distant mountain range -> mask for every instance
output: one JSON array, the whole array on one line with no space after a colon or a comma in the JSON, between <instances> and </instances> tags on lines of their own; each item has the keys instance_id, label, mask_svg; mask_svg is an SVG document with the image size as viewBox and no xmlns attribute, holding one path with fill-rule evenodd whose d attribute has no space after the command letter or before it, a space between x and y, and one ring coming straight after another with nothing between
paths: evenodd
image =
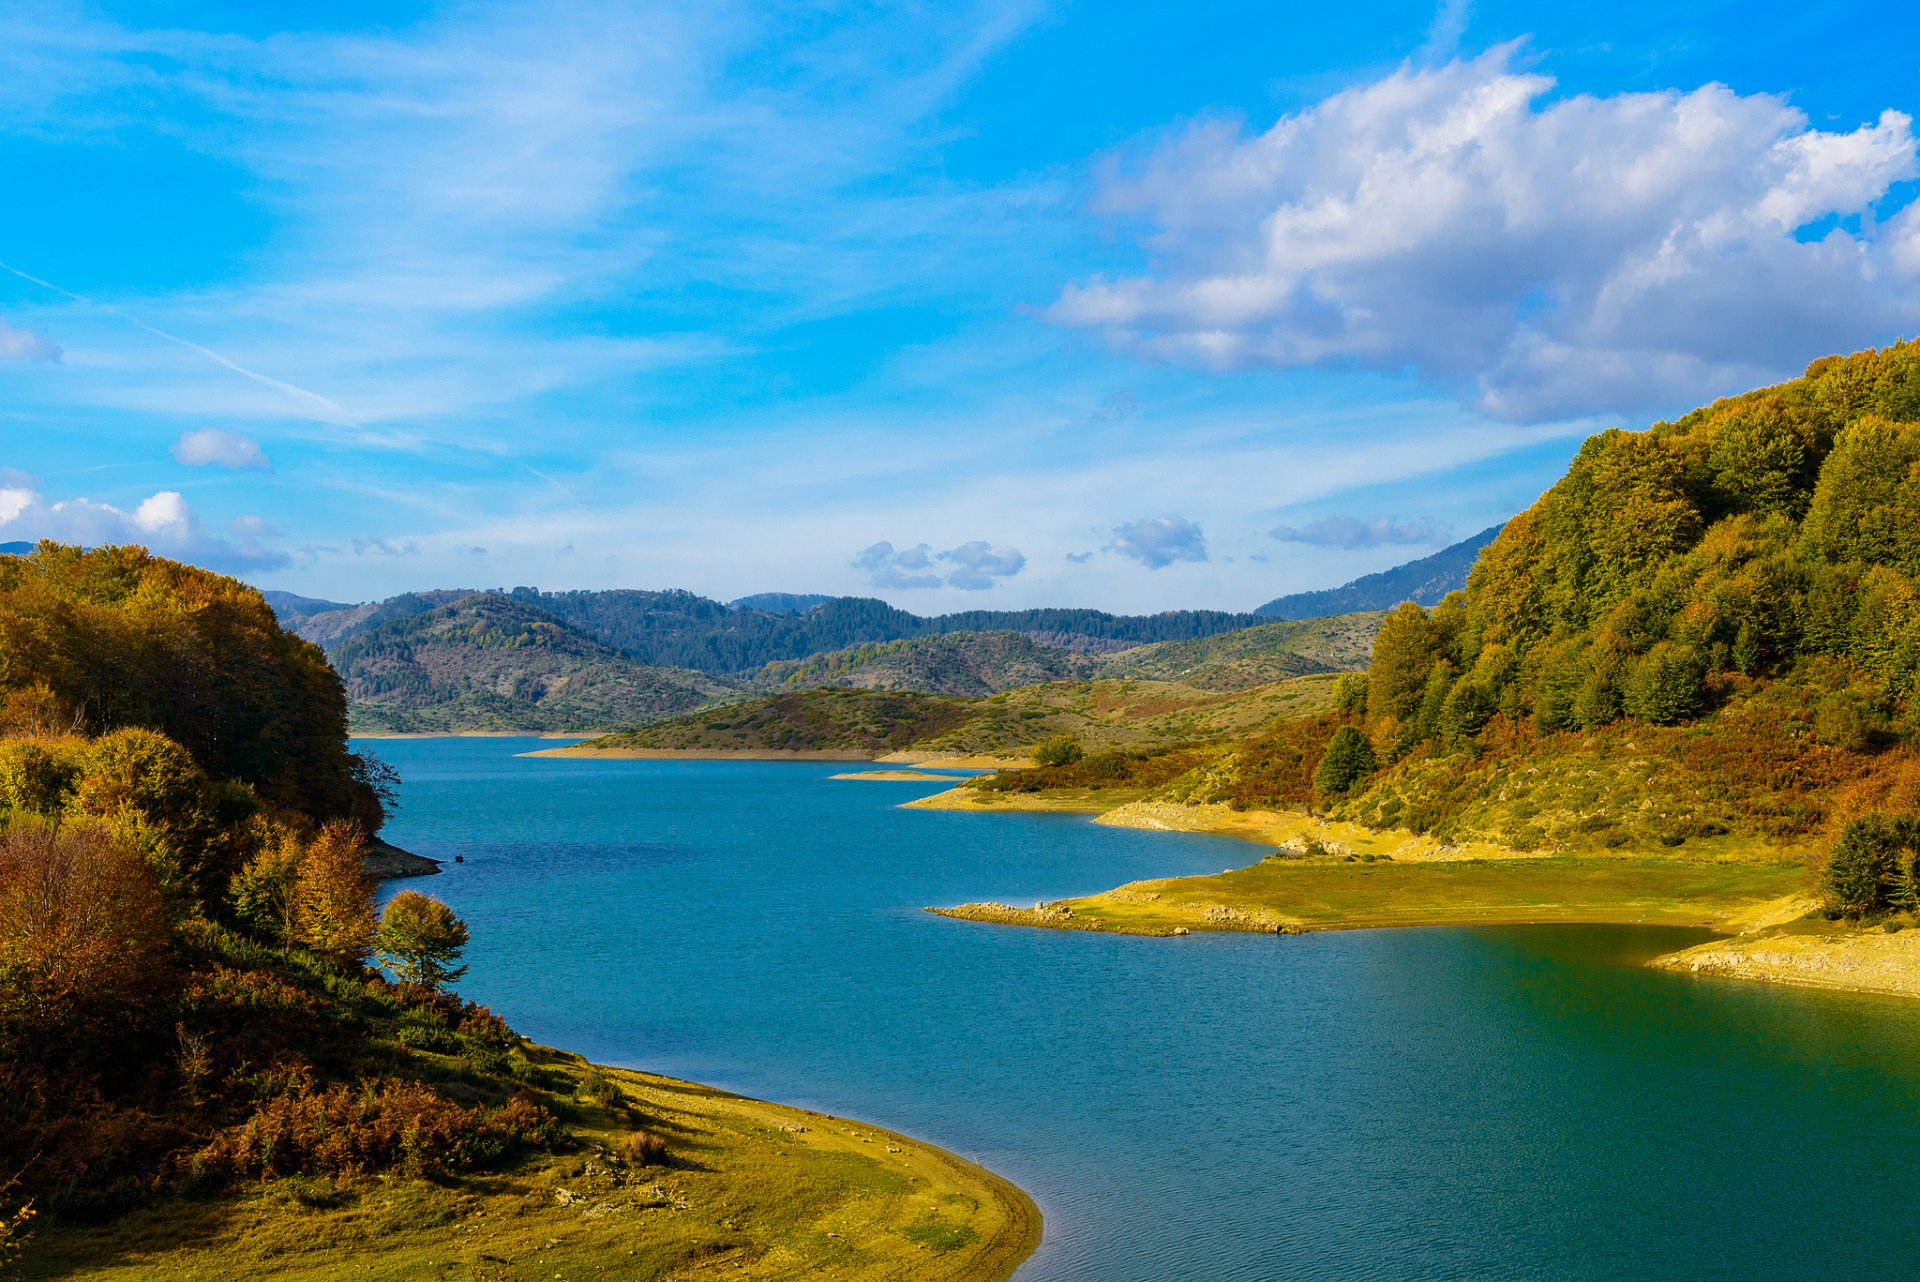
<instances>
[{"instance_id":1,"label":"distant mountain range","mask_svg":"<svg viewBox=\"0 0 1920 1282\"><path fill-rule=\"evenodd\" d=\"M357 732L485 730L585 731L629 727L767 693L833 688L977 697L1039 684L1112 678L1170 681L1205 689L1242 690L1287 678L1363 667L1382 610L1408 598L1430 603L1463 584L1474 555L1497 531L1491 530L1437 554L1332 590L1281 598L1250 614L1193 610L1127 617L1089 609L982 610L926 617L868 598L766 592L724 603L683 591L433 590L355 605L271 590L263 595L288 627L326 652L347 686Z\"/></svg>"},{"instance_id":2,"label":"distant mountain range","mask_svg":"<svg viewBox=\"0 0 1920 1282\"><path fill-rule=\"evenodd\" d=\"M1427 557L1354 580L1338 588L1298 593L1278 598L1255 609L1256 615L1283 620L1301 620L1360 611L1386 610L1408 600L1427 606L1439 603L1449 592L1466 588L1468 574L1481 549L1491 543L1503 526L1493 526Z\"/></svg>"}]
</instances>

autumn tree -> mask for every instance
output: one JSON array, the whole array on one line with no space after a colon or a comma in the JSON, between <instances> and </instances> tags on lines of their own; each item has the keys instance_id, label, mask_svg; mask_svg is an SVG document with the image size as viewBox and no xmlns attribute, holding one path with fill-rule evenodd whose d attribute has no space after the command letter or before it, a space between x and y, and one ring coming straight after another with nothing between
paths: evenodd
<instances>
[{"instance_id":1,"label":"autumn tree","mask_svg":"<svg viewBox=\"0 0 1920 1282\"><path fill-rule=\"evenodd\" d=\"M58 1048L102 1042L139 1019L169 981L168 932L163 900L154 877L136 849L100 824L75 821L59 827L17 819L0 832L0 1051L28 1048L39 1058Z\"/></svg>"},{"instance_id":2,"label":"autumn tree","mask_svg":"<svg viewBox=\"0 0 1920 1282\"><path fill-rule=\"evenodd\" d=\"M435 988L456 981L466 973L467 967L456 964L470 937L465 923L443 902L415 891L403 891L388 904L381 918L377 940L377 953L380 963L403 981L421 983Z\"/></svg>"},{"instance_id":3,"label":"autumn tree","mask_svg":"<svg viewBox=\"0 0 1920 1282\"><path fill-rule=\"evenodd\" d=\"M300 856L293 887L292 925L295 941L316 952L343 962L362 962L372 950L376 929L370 885L363 871L364 838L356 825L336 820L324 826Z\"/></svg>"}]
</instances>

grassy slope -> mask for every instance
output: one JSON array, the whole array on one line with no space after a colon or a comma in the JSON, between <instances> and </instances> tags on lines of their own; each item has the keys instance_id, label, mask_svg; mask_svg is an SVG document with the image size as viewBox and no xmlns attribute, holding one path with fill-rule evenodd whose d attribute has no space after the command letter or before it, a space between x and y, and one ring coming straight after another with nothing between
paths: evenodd
<instances>
[{"instance_id":1,"label":"grassy slope","mask_svg":"<svg viewBox=\"0 0 1920 1282\"><path fill-rule=\"evenodd\" d=\"M1236 691L1312 673L1364 670L1384 613L1366 612L1303 621L1274 623L1190 641L1165 642L1121 652L1100 661L1101 677L1168 680L1210 690Z\"/></svg>"},{"instance_id":2,"label":"grassy slope","mask_svg":"<svg viewBox=\"0 0 1920 1282\"><path fill-rule=\"evenodd\" d=\"M1233 738L1280 720L1323 710L1331 700L1332 675L1299 678L1242 692L1218 692L1155 680L1052 683L972 700L898 692L812 690L717 708L546 754L568 756L632 750L706 751L720 754L755 751L838 751L1015 754L1041 739L1064 732L1078 735L1090 751L1119 747L1169 747L1187 742Z\"/></svg>"},{"instance_id":3,"label":"grassy slope","mask_svg":"<svg viewBox=\"0 0 1920 1282\"><path fill-rule=\"evenodd\" d=\"M138 1282L161 1278L276 1279L322 1282L348 1276L373 1282L433 1279L542 1280L729 1278L914 1279L995 1282L1008 1276L1039 1241L1039 1213L1019 1189L942 1150L865 1125L751 1100L652 1075L605 1069L646 1126L669 1140L668 1165L618 1169L603 1154L634 1124L622 1107L578 1106L577 1152L538 1159L503 1174L437 1181L387 1178L346 1187L290 1179L260 1184L235 1201L178 1201L95 1228L40 1227L27 1261L28 1276ZM576 1082L588 1069L578 1058L548 1051L535 1057Z\"/></svg>"}]
</instances>

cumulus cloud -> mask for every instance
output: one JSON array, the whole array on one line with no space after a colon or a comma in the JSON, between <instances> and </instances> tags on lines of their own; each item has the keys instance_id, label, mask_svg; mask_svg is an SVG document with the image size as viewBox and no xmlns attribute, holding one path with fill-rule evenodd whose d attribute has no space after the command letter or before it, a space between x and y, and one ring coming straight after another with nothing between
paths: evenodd
<instances>
[{"instance_id":1,"label":"cumulus cloud","mask_svg":"<svg viewBox=\"0 0 1920 1282\"><path fill-rule=\"evenodd\" d=\"M182 433L171 449L172 457L179 463L189 466L214 466L236 470L254 469L270 470L269 460L257 441L245 435L216 428L205 428Z\"/></svg>"},{"instance_id":2,"label":"cumulus cloud","mask_svg":"<svg viewBox=\"0 0 1920 1282\"><path fill-rule=\"evenodd\" d=\"M1026 559L1019 550L977 539L936 555L926 542L897 551L889 541L880 541L864 549L851 565L867 573L872 586L883 589L929 589L945 585L968 591L989 590L997 579L1016 575L1025 567ZM937 562L949 563L956 568L944 574Z\"/></svg>"},{"instance_id":3,"label":"cumulus cloud","mask_svg":"<svg viewBox=\"0 0 1920 1282\"><path fill-rule=\"evenodd\" d=\"M1208 555L1201 527L1185 518L1174 516L1157 516L1140 519L1115 528L1113 542L1103 549L1138 561L1149 569L1158 570L1179 561L1206 562Z\"/></svg>"},{"instance_id":4,"label":"cumulus cloud","mask_svg":"<svg viewBox=\"0 0 1920 1282\"><path fill-rule=\"evenodd\" d=\"M975 591L992 588L995 579L1017 575L1025 566L1026 558L1016 549L976 539L940 555L940 559L954 564L957 568L947 575L947 581L950 586L964 590Z\"/></svg>"},{"instance_id":5,"label":"cumulus cloud","mask_svg":"<svg viewBox=\"0 0 1920 1282\"><path fill-rule=\"evenodd\" d=\"M30 486L0 487L0 542L47 539L89 546L108 544L141 544L156 553L226 573L280 568L290 561L285 553L263 544L263 530L242 531L236 521L237 542L209 535L182 494L165 490L147 497L132 511L82 498L51 502Z\"/></svg>"},{"instance_id":6,"label":"cumulus cloud","mask_svg":"<svg viewBox=\"0 0 1920 1282\"><path fill-rule=\"evenodd\" d=\"M1102 200L1109 211L1147 221L1153 268L1128 278L1093 277L1068 286L1047 314L1145 352L1215 367L1346 365L1418 373L1456 387L1486 411L1517 421L1670 408L1796 371L1811 357L1875 343L1920 325L1920 204L1902 184L1920 171L1911 117L1893 110L1850 132L1821 132L1780 96L1738 94L1716 83L1693 91L1550 98L1552 78L1515 69L1513 46L1430 69L1404 68L1380 81L1336 94L1250 138L1225 123L1202 124L1152 153L1136 171L1110 179Z\"/></svg>"},{"instance_id":7,"label":"cumulus cloud","mask_svg":"<svg viewBox=\"0 0 1920 1282\"><path fill-rule=\"evenodd\" d=\"M1392 545L1436 545L1446 543L1451 537L1451 527L1425 518L1405 520L1384 517L1364 520L1349 515L1335 514L1312 521L1301 527L1281 525L1269 531L1270 537L1283 542L1347 549L1356 549Z\"/></svg>"},{"instance_id":8,"label":"cumulus cloud","mask_svg":"<svg viewBox=\"0 0 1920 1282\"><path fill-rule=\"evenodd\" d=\"M64 354L44 331L18 329L0 319L0 362L29 361L58 362Z\"/></svg>"}]
</instances>

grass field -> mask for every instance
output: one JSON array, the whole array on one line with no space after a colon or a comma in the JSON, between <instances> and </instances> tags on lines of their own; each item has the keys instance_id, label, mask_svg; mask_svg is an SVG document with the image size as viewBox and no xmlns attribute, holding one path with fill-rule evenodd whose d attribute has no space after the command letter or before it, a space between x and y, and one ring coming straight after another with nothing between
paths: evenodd
<instances>
[{"instance_id":1,"label":"grass field","mask_svg":"<svg viewBox=\"0 0 1920 1282\"><path fill-rule=\"evenodd\" d=\"M972 920L1161 935L1184 930L1306 930L1474 923L1595 922L1719 925L1805 887L1807 874L1801 865L1603 857L1549 857L1432 862L1358 861L1272 857L1246 869L1205 876L1138 882L1099 895L1062 901L1040 910L1010 910L986 904L948 913Z\"/></svg>"},{"instance_id":2,"label":"grass field","mask_svg":"<svg viewBox=\"0 0 1920 1282\"><path fill-rule=\"evenodd\" d=\"M940 1149L872 1127L645 1074L593 1067L558 1051L541 1051L539 1060L589 1087L572 1107L577 1148L503 1174L444 1180L368 1178L337 1189L331 1182L289 1179L261 1183L236 1198L175 1202L89 1229L37 1224L21 1277L105 1281L272 1279L287 1282L599 1282L603 1279L788 1279L1000 1282L1039 1242L1040 1217L1030 1200L1011 1184ZM665 1138L665 1161L644 1165L617 1160L621 1139L638 1128Z\"/></svg>"}]
</instances>

